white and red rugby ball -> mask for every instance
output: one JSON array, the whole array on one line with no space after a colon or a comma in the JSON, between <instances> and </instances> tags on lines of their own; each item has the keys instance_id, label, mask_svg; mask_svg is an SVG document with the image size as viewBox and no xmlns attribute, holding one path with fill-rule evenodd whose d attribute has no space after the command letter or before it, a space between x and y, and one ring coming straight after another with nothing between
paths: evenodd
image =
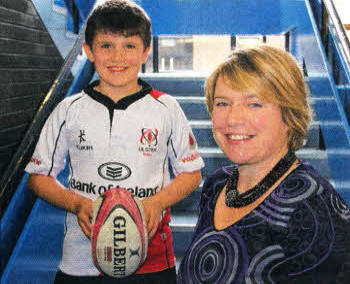
<instances>
[{"instance_id":1,"label":"white and red rugby ball","mask_svg":"<svg viewBox=\"0 0 350 284\"><path fill-rule=\"evenodd\" d=\"M148 239L145 218L143 208L140 201L136 198L132 196L130 192L124 189L112 189L107 191L96 199L93 204L93 216L92 225L93 223L91 242L92 256L94 264L100 272L104 273L112 277L121 278L131 275L142 265L145 260L147 255Z\"/></svg>"}]
</instances>

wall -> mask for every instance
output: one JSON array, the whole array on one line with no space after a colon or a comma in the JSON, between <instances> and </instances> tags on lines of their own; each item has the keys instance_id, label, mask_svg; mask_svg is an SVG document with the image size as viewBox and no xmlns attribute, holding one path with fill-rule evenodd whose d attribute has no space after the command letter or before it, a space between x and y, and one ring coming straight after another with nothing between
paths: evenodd
<instances>
[{"instance_id":1,"label":"wall","mask_svg":"<svg viewBox=\"0 0 350 284\"><path fill-rule=\"evenodd\" d=\"M344 26L346 34L347 34L350 43L350 1L348 0L333 0L333 2L336 8L338 14Z\"/></svg>"},{"instance_id":2,"label":"wall","mask_svg":"<svg viewBox=\"0 0 350 284\"><path fill-rule=\"evenodd\" d=\"M62 65L63 61L30 0L1 0L0 3L0 178L21 140L41 101L48 90Z\"/></svg>"},{"instance_id":3,"label":"wall","mask_svg":"<svg viewBox=\"0 0 350 284\"><path fill-rule=\"evenodd\" d=\"M272 0L180 0L137 0L136 2L140 4L150 16L153 26L152 30L155 35L164 34L239 34L246 33L250 34L267 32L276 33L280 31L280 1Z\"/></svg>"}]
</instances>

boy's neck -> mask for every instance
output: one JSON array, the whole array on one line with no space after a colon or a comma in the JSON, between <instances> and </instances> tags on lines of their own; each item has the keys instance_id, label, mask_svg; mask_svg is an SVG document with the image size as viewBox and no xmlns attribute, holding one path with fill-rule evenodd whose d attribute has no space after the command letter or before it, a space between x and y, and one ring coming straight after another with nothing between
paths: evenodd
<instances>
[{"instance_id":1,"label":"boy's neck","mask_svg":"<svg viewBox=\"0 0 350 284\"><path fill-rule=\"evenodd\" d=\"M95 90L99 92L113 100L115 103L119 101L121 99L128 96L138 92L142 89L142 85L138 84L138 81L136 84L130 87L124 88L122 87L118 88L110 86L101 85L101 83L98 84L100 85L95 86L94 89Z\"/></svg>"}]
</instances>

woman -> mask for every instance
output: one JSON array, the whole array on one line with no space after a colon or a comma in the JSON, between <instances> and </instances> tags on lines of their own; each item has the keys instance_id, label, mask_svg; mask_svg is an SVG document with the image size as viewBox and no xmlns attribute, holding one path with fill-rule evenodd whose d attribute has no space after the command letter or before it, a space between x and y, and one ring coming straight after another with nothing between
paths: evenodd
<instances>
[{"instance_id":1,"label":"woman","mask_svg":"<svg viewBox=\"0 0 350 284\"><path fill-rule=\"evenodd\" d=\"M303 145L310 119L303 77L295 61L287 52L272 47L264 46L235 52L228 60L223 63L211 74L206 83L206 104L212 119L214 138L219 146L234 165L221 168L206 180L203 187L198 221L192 241L182 261L179 271L178 283L272 284L303 283L329 284L334 283L350 284L350 211L342 199L328 182L317 173L311 165L297 158L294 153Z\"/></svg>"}]
</instances>

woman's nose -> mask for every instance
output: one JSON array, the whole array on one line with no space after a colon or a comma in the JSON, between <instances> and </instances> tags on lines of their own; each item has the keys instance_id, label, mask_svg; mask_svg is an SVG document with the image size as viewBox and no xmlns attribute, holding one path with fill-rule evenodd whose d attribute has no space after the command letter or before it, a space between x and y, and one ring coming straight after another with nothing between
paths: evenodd
<instances>
[{"instance_id":1,"label":"woman's nose","mask_svg":"<svg viewBox=\"0 0 350 284\"><path fill-rule=\"evenodd\" d=\"M226 118L229 125L231 125L242 124L244 121L246 116L246 112L244 108L242 106L233 104L229 107L229 111L227 113L227 118Z\"/></svg>"}]
</instances>

